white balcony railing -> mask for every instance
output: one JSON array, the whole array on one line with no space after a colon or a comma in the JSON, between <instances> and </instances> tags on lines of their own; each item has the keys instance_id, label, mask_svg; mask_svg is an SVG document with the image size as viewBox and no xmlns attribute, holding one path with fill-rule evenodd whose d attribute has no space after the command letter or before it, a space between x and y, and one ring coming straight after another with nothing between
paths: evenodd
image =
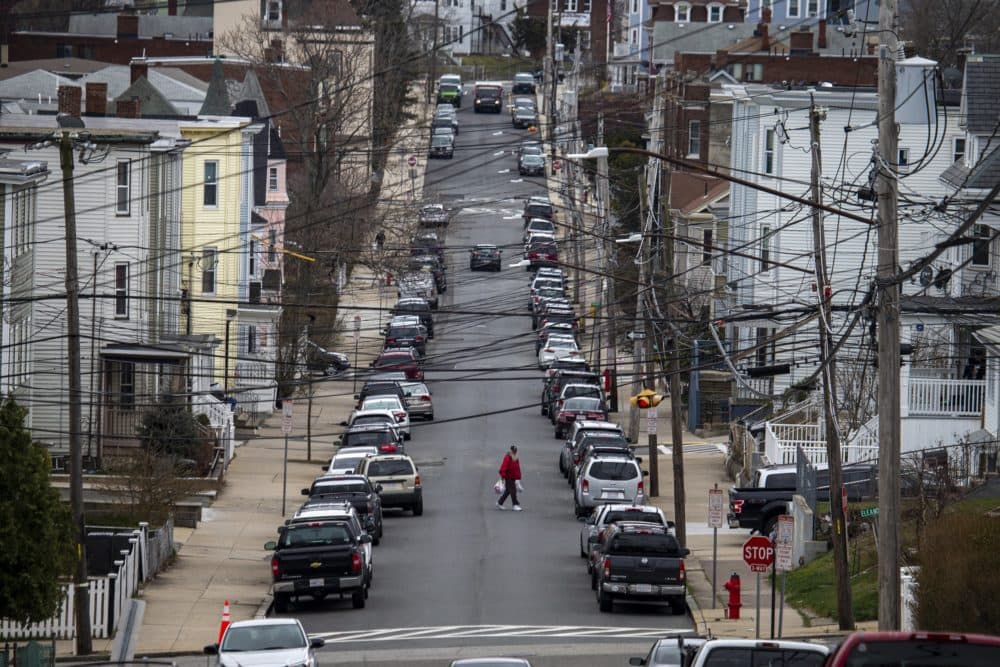
<instances>
[{"instance_id":1,"label":"white balcony railing","mask_svg":"<svg viewBox=\"0 0 1000 667\"><path fill-rule=\"evenodd\" d=\"M807 424L778 424L771 422L766 424L765 437L765 453L770 463L776 465L796 464L798 447L800 446L813 464L828 464L828 459L826 438L819 425ZM878 445L876 435L869 430L864 430L841 445L842 463L870 462L878 459Z\"/></svg>"},{"instance_id":2,"label":"white balcony railing","mask_svg":"<svg viewBox=\"0 0 1000 667\"><path fill-rule=\"evenodd\" d=\"M192 400L192 411L195 415L204 414L208 417L211 426L216 432L219 438L219 444L225 452L225 462L227 466L233 454L235 432L235 428L232 411L228 405L209 394L196 394Z\"/></svg>"},{"instance_id":3,"label":"white balcony railing","mask_svg":"<svg viewBox=\"0 0 1000 667\"><path fill-rule=\"evenodd\" d=\"M921 416L974 417L982 413L985 391L985 380L970 380L912 377L909 379L908 400L908 415Z\"/></svg>"}]
</instances>

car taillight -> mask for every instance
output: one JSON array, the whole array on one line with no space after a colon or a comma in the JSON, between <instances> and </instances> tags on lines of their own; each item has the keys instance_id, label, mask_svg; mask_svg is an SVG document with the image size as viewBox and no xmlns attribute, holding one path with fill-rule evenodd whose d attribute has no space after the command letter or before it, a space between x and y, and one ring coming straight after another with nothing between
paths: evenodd
<instances>
[{"instance_id":1,"label":"car taillight","mask_svg":"<svg viewBox=\"0 0 1000 667\"><path fill-rule=\"evenodd\" d=\"M742 507L745 501L741 499L737 499L732 501L733 513L736 514L740 514L742 510Z\"/></svg>"},{"instance_id":2,"label":"car taillight","mask_svg":"<svg viewBox=\"0 0 1000 667\"><path fill-rule=\"evenodd\" d=\"M280 562L277 556L273 556L271 560L271 567L272 575L274 579L279 579L281 575L281 569Z\"/></svg>"},{"instance_id":3,"label":"car taillight","mask_svg":"<svg viewBox=\"0 0 1000 667\"><path fill-rule=\"evenodd\" d=\"M686 577L686 570L684 560L680 560L678 577L680 581L684 581Z\"/></svg>"},{"instance_id":4,"label":"car taillight","mask_svg":"<svg viewBox=\"0 0 1000 667\"><path fill-rule=\"evenodd\" d=\"M397 339L393 338L387 338L386 342L389 343L395 343Z\"/></svg>"},{"instance_id":5,"label":"car taillight","mask_svg":"<svg viewBox=\"0 0 1000 667\"><path fill-rule=\"evenodd\" d=\"M557 259L557 255L551 253L546 255L546 258L550 260L555 260Z\"/></svg>"},{"instance_id":6,"label":"car taillight","mask_svg":"<svg viewBox=\"0 0 1000 667\"><path fill-rule=\"evenodd\" d=\"M596 420L603 421L607 419L603 413L594 412L587 412L587 418L591 420Z\"/></svg>"},{"instance_id":7,"label":"car taillight","mask_svg":"<svg viewBox=\"0 0 1000 667\"><path fill-rule=\"evenodd\" d=\"M637 491L640 496L644 493L644 484L643 480L640 479L637 485Z\"/></svg>"},{"instance_id":8,"label":"car taillight","mask_svg":"<svg viewBox=\"0 0 1000 667\"><path fill-rule=\"evenodd\" d=\"M406 418L407 414L406 412L395 412L393 413L395 417L397 422L401 422Z\"/></svg>"},{"instance_id":9,"label":"car taillight","mask_svg":"<svg viewBox=\"0 0 1000 667\"><path fill-rule=\"evenodd\" d=\"M581 484L582 491L586 493L589 492L589 480L585 479L583 480L582 481L582 486Z\"/></svg>"},{"instance_id":10,"label":"car taillight","mask_svg":"<svg viewBox=\"0 0 1000 667\"><path fill-rule=\"evenodd\" d=\"M397 445L393 443L385 443L379 446L379 451L389 453L397 451Z\"/></svg>"},{"instance_id":11,"label":"car taillight","mask_svg":"<svg viewBox=\"0 0 1000 667\"><path fill-rule=\"evenodd\" d=\"M414 481L414 486L418 488L421 484L420 475L416 475Z\"/></svg>"},{"instance_id":12,"label":"car taillight","mask_svg":"<svg viewBox=\"0 0 1000 667\"><path fill-rule=\"evenodd\" d=\"M551 353L554 351L552 348L544 348L544 352Z\"/></svg>"},{"instance_id":13,"label":"car taillight","mask_svg":"<svg viewBox=\"0 0 1000 667\"><path fill-rule=\"evenodd\" d=\"M528 254L528 258L531 259L537 259L539 256L539 254L535 252L531 252Z\"/></svg>"},{"instance_id":14,"label":"car taillight","mask_svg":"<svg viewBox=\"0 0 1000 667\"><path fill-rule=\"evenodd\" d=\"M611 562L609 557L605 557L603 564L603 574L605 578L609 578L610 574L610 562Z\"/></svg>"},{"instance_id":15,"label":"car taillight","mask_svg":"<svg viewBox=\"0 0 1000 667\"><path fill-rule=\"evenodd\" d=\"M418 336L416 337L415 338L415 342L420 343L424 341L424 337L422 336Z\"/></svg>"},{"instance_id":16,"label":"car taillight","mask_svg":"<svg viewBox=\"0 0 1000 667\"><path fill-rule=\"evenodd\" d=\"M351 570L352 574L360 574L362 570L362 559L360 553L354 552L351 559Z\"/></svg>"},{"instance_id":17,"label":"car taillight","mask_svg":"<svg viewBox=\"0 0 1000 667\"><path fill-rule=\"evenodd\" d=\"M428 395L422 395L420 398L420 400L425 402L429 402L431 401L431 397Z\"/></svg>"}]
</instances>

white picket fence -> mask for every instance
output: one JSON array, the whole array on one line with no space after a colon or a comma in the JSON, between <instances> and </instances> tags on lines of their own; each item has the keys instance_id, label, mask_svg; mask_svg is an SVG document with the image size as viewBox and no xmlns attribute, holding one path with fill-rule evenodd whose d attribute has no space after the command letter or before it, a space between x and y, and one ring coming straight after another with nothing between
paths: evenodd
<instances>
[{"instance_id":1,"label":"white picket fence","mask_svg":"<svg viewBox=\"0 0 1000 667\"><path fill-rule=\"evenodd\" d=\"M124 605L137 591L140 583L151 578L156 573L150 562L160 562L149 550L155 543L151 546L148 525L142 524L129 540L130 548L121 552L121 558L114 561L117 570L103 577L88 577L88 583L91 629L93 638L107 638L113 635L118 626ZM73 583L64 584L62 602L58 612L48 620L30 625L22 625L6 619L0 619L0 639L44 638L71 639L75 637L75 625Z\"/></svg>"}]
</instances>

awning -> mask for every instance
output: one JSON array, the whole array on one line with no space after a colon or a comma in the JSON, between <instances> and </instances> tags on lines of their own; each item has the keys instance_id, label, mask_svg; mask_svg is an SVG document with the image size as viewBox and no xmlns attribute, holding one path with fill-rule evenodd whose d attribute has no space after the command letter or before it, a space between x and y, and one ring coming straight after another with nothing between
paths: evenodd
<instances>
[{"instance_id":1,"label":"awning","mask_svg":"<svg viewBox=\"0 0 1000 667\"><path fill-rule=\"evenodd\" d=\"M190 352L171 345L116 344L110 344L102 347L100 353L101 359L145 363L160 363L177 364L189 358Z\"/></svg>"}]
</instances>

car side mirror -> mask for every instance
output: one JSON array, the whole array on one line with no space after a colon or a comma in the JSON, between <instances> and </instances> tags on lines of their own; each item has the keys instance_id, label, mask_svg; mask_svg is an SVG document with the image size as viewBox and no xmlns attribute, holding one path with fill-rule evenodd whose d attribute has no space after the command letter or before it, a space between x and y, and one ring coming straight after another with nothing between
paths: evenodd
<instances>
[{"instance_id":1,"label":"car side mirror","mask_svg":"<svg viewBox=\"0 0 1000 667\"><path fill-rule=\"evenodd\" d=\"M310 648L316 649L325 646L325 639L321 638L311 638L310 643Z\"/></svg>"},{"instance_id":2,"label":"car side mirror","mask_svg":"<svg viewBox=\"0 0 1000 667\"><path fill-rule=\"evenodd\" d=\"M672 521L668 520L667 522L666 520L666 524L669 529L672 529L676 527L676 525L674 521Z\"/></svg>"},{"instance_id":3,"label":"car side mirror","mask_svg":"<svg viewBox=\"0 0 1000 667\"><path fill-rule=\"evenodd\" d=\"M643 476L649 476L649 471L647 470L643 470L642 473Z\"/></svg>"},{"instance_id":4,"label":"car side mirror","mask_svg":"<svg viewBox=\"0 0 1000 667\"><path fill-rule=\"evenodd\" d=\"M340 426L348 426L348 423L345 419L345 421L338 422Z\"/></svg>"},{"instance_id":5,"label":"car side mirror","mask_svg":"<svg viewBox=\"0 0 1000 667\"><path fill-rule=\"evenodd\" d=\"M373 542L372 541L372 536L368 534L364 534L360 536L359 535L358 542L364 544Z\"/></svg>"},{"instance_id":6,"label":"car side mirror","mask_svg":"<svg viewBox=\"0 0 1000 667\"><path fill-rule=\"evenodd\" d=\"M310 494L310 489L306 488L302 488L301 491L301 495L305 496L309 496Z\"/></svg>"},{"instance_id":7,"label":"car side mirror","mask_svg":"<svg viewBox=\"0 0 1000 667\"><path fill-rule=\"evenodd\" d=\"M645 659L641 657L630 657L629 664L638 667L643 667L646 663Z\"/></svg>"},{"instance_id":8,"label":"car side mirror","mask_svg":"<svg viewBox=\"0 0 1000 667\"><path fill-rule=\"evenodd\" d=\"M264 548L265 550L272 551L276 549L276 542L274 541L269 541L264 544Z\"/></svg>"},{"instance_id":9,"label":"car side mirror","mask_svg":"<svg viewBox=\"0 0 1000 667\"><path fill-rule=\"evenodd\" d=\"M587 517L583 516L578 516L577 519L579 521L585 523L587 522Z\"/></svg>"},{"instance_id":10,"label":"car side mirror","mask_svg":"<svg viewBox=\"0 0 1000 667\"><path fill-rule=\"evenodd\" d=\"M641 465L643 461L643 458L638 456L636 457L635 458L636 462Z\"/></svg>"},{"instance_id":11,"label":"car side mirror","mask_svg":"<svg viewBox=\"0 0 1000 667\"><path fill-rule=\"evenodd\" d=\"M360 396L359 394L355 394L353 397L354 400L356 401L360 400Z\"/></svg>"},{"instance_id":12,"label":"car side mirror","mask_svg":"<svg viewBox=\"0 0 1000 667\"><path fill-rule=\"evenodd\" d=\"M327 472L329 470L329 466L328 465L324 465L320 468L325 472ZM339 443L339 438L338 441Z\"/></svg>"},{"instance_id":13,"label":"car side mirror","mask_svg":"<svg viewBox=\"0 0 1000 667\"><path fill-rule=\"evenodd\" d=\"M681 558L686 557L691 553L690 549L684 548L680 550Z\"/></svg>"},{"instance_id":14,"label":"car side mirror","mask_svg":"<svg viewBox=\"0 0 1000 667\"><path fill-rule=\"evenodd\" d=\"M376 493L380 493L383 491L383 487L381 484L377 484L376 483L375 488Z\"/></svg>"},{"instance_id":15,"label":"car side mirror","mask_svg":"<svg viewBox=\"0 0 1000 667\"><path fill-rule=\"evenodd\" d=\"M208 655L218 655L219 648L219 644L212 644L206 645L203 649L203 654Z\"/></svg>"}]
</instances>

